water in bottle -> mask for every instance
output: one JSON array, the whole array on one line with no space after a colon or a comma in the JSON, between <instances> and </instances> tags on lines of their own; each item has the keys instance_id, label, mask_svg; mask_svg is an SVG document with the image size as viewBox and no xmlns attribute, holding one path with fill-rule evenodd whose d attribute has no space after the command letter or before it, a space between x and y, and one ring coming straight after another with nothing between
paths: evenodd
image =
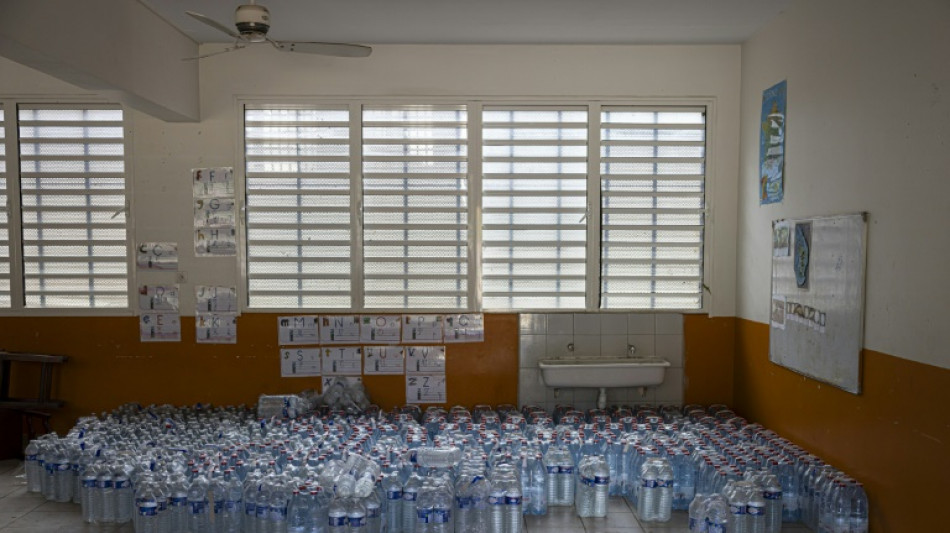
<instances>
[{"instance_id":1,"label":"water in bottle","mask_svg":"<svg viewBox=\"0 0 950 533\"><path fill-rule=\"evenodd\" d=\"M115 502L112 472L107 466L103 465L98 471L96 490L93 494L93 502L95 510L95 523L100 524L111 524L115 522Z\"/></svg>"},{"instance_id":2,"label":"water in bottle","mask_svg":"<svg viewBox=\"0 0 950 533\"><path fill-rule=\"evenodd\" d=\"M705 508L707 501L707 496L701 493L697 493L690 504L688 512L688 529L690 533L706 533L705 512Z\"/></svg>"},{"instance_id":3,"label":"water in bottle","mask_svg":"<svg viewBox=\"0 0 950 533\"><path fill-rule=\"evenodd\" d=\"M113 472L113 483L115 503L115 522L118 524L124 524L131 521L133 509L132 496L132 486L130 478L125 466L121 465Z\"/></svg>"},{"instance_id":4,"label":"water in bottle","mask_svg":"<svg viewBox=\"0 0 950 533\"><path fill-rule=\"evenodd\" d=\"M223 479L223 511L215 517L220 519L216 524L216 533L239 533L241 530L241 524L245 509L244 509L242 500L243 494L243 487L240 481L232 470L226 470Z\"/></svg>"},{"instance_id":5,"label":"water in bottle","mask_svg":"<svg viewBox=\"0 0 950 533\"><path fill-rule=\"evenodd\" d=\"M610 474L609 467L604 457L599 455L593 457L591 468L593 477L592 498L592 508L590 517L606 517L607 511L610 482ZM669 483L672 484L672 478Z\"/></svg>"},{"instance_id":6,"label":"water in bottle","mask_svg":"<svg viewBox=\"0 0 950 533\"><path fill-rule=\"evenodd\" d=\"M169 491L168 508L170 527L172 531L187 531L189 509L188 508L188 491L189 485L187 480L182 474L174 477L168 487Z\"/></svg>"},{"instance_id":7,"label":"water in bottle","mask_svg":"<svg viewBox=\"0 0 950 533\"><path fill-rule=\"evenodd\" d=\"M849 528L851 533L867 533L868 529L868 517L869 509L867 496L862 484L857 482L852 485L851 498Z\"/></svg>"},{"instance_id":8,"label":"water in bottle","mask_svg":"<svg viewBox=\"0 0 950 533\"><path fill-rule=\"evenodd\" d=\"M373 489L367 497L363 499L363 504L365 508L366 518L366 533L381 533L382 529L382 506L381 501L377 492Z\"/></svg>"},{"instance_id":9,"label":"water in bottle","mask_svg":"<svg viewBox=\"0 0 950 533\"><path fill-rule=\"evenodd\" d=\"M27 481L27 490L30 492L40 492L42 488L43 467L39 460L40 447L38 441L34 439L30 441L24 452L25 456L25 470Z\"/></svg>"},{"instance_id":10,"label":"water in bottle","mask_svg":"<svg viewBox=\"0 0 950 533\"><path fill-rule=\"evenodd\" d=\"M416 505L422 485L422 479L418 472L414 471L405 482L403 489L402 505L403 533L414 533L416 529L417 512Z\"/></svg>"},{"instance_id":11,"label":"water in bottle","mask_svg":"<svg viewBox=\"0 0 950 533\"><path fill-rule=\"evenodd\" d=\"M723 498L715 497L711 497L708 501L705 512L706 518L706 529L707 533L732 533L733 529L730 527L731 521L731 514L727 503Z\"/></svg>"},{"instance_id":12,"label":"water in bottle","mask_svg":"<svg viewBox=\"0 0 950 533\"><path fill-rule=\"evenodd\" d=\"M346 512L348 531L350 533L365 533L367 525L366 510L363 503L356 497L347 499L346 504Z\"/></svg>"},{"instance_id":13,"label":"water in bottle","mask_svg":"<svg viewBox=\"0 0 950 533\"><path fill-rule=\"evenodd\" d=\"M637 513L640 518L645 521L652 521L656 519L655 513L657 506L658 469L652 462L646 462L641 468L640 480L637 501Z\"/></svg>"},{"instance_id":14,"label":"water in bottle","mask_svg":"<svg viewBox=\"0 0 950 533\"><path fill-rule=\"evenodd\" d=\"M659 460L656 491L657 495L656 502L656 508L654 512L654 519L659 522L667 522L671 519L671 515L673 506L674 473L670 462L665 458Z\"/></svg>"},{"instance_id":15,"label":"water in bottle","mask_svg":"<svg viewBox=\"0 0 950 533\"><path fill-rule=\"evenodd\" d=\"M136 513L138 517L137 522L140 526L135 530L139 533L161 533L159 511L159 497L157 496L153 487L146 487L138 499Z\"/></svg>"},{"instance_id":16,"label":"water in bottle","mask_svg":"<svg viewBox=\"0 0 950 533\"><path fill-rule=\"evenodd\" d=\"M453 500L452 493L449 485L444 483L438 483L433 494L430 521L430 533L454 533Z\"/></svg>"},{"instance_id":17,"label":"water in bottle","mask_svg":"<svg viewBox=\"0 0 950 533\"><path fill-rule=\"evenodd\" d=\"M384 500L384 515L383 520L387 533L401 533L403 524L402 514L403 506L403 489L402 482L398 474L398 470L390 467L384 471L382 484Z\"/></svg>"},{"instance_id":18,"label":"water in bottle","mask_svg":"<svg viewBox=\"0 0 950 533\"><path fill-rule=\"evenodd\" d=\"M187 494L187 531L190 533L210 533L210 521L208 491L209 491L209 483L205 475L199 474L197 470L193 470L193 478Z\"/></svg>"},{"instance_id":19,"label":"water in bottle","mask_svg":"<svg viewBox=\"0 0 950 533\"><path fill-rule=\"evenodd\" d=\"M781 530L783 503L782 487L777 478L774 474L770 474L763 477L763 497L766 503L766 531L769 533L777 533Z\"/></svg>"},{"instance_id":20,"label":"water in bottle","mask_svg":"<svg viewBox=\"0 0 950 533\"><path fill-rule=\"evenodd\" d=\"M347 511L346 504L343 498L334 497L329 506L328 513L328 524L327 533L348 533Z\"/></svg>"},{"instance_id":21,"label":"water in bottle","mask_svg":"<svg viewBox=\"0 0 950 533\"><path fill-rule=\"evenodd\" d=\"M756 485L749 493L747 505L746 519L748 524L747 531L750 533L767 533L766 514L766 503L760 486Z\"/></svg>"},{"instance_id":22,"label":"water in bottle","mask_svg":"<svg viewBox=\"0 0 950 533\"><path fill-rule=\"evenodd\" d=\"M85 523L95 523L96 511L94 506L95 496L97 489L98 465L91 465L86 468L81 477L81 513Z\"/></svg>"}]
</instances>

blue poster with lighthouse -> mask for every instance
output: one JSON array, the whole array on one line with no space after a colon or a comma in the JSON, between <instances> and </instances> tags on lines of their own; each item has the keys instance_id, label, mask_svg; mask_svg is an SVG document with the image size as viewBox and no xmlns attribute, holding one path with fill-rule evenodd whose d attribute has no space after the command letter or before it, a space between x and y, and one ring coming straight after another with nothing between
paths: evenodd
<instances>
[{"instance_id":1,"label":"blue poster with lighthouse","mask_svg":"<svg viewBox=\"0 0 950 533\"><path fill-rule=\"evenodd\" d=\"M763 92L761 116L760 147L759 153L760 169L759 196L761 205L782 202L784 195L784 157L786 110L786 81L783 80Z\"/></svg>"}]
</instances>

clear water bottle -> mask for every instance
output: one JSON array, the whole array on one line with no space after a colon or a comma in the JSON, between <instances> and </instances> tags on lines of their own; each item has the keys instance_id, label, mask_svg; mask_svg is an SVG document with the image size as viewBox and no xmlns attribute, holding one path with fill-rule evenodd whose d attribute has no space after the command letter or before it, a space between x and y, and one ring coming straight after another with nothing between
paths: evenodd
<instances>
[{"instance_id":1,"label":"clear water bottle","mask_svg":"<svg viewBox=\"0 0 950 533\"><path fill-rule=\"evenodd\" d=\"M852 501L851 486L843 482L839 482L836 487L832 505L832 528L831 533L849 533L850 529L851 505Z\"/></svg>"},{"instance_id":2,"label":"clear water bottle","mask_svg":"<svg viewBox=\"0 0 950 533\"><path fill-rule=\"evenodd\" d=\"M310 493L313 500L311 520L312 527L308 533L325 533L329 521L328 514L331 497L328 491L321 490L323 488L318 486L312 488Z\"/></svg>"},{"instance_id":3,"label":"clear water bottle","mask_svg":"<svg viewBox=\"0 0 950 533\"><path fill-rule=\"evenodd\" d=\"M378 493L374 490L362 501L365 508L366 518L366 533L381 533L382 529L382 505Z\"/></svg>"},{"instance_id":4,"label":"clear water bottle","mask_svg":"<svg viewBox=\"0 0 950 533\"><path fill-rule=\"evenodd\" d=\"M488 503L489 503L490 520L489 524L490 528L489 533L505 533L505 516L504 512L505 490L501 483L492 482Z\"/></svg>"},{"instance_id":5,"label":"clear water bottle","mask_svg":"<svg viewBox=\"0 0 950 533\"><path fill-rule=\"evenodd\" d=\"M349 498L346 502L347 524L349 533L365 533L367 525L366 512L364 505L358 498Z\"/></svg>"},{"instance_id":6,"label":"clear water bottle","mask_svg":"<svg viewBox=\"0 0 950 533\"><path fill-rule=\"evenodd\" d=\"M728 505L724 499L716 497L709 498L705 511L706 519L706 529L707 533L732 533L733 531L730 526L731 522L731 514Z\"/></svg>"},{"instance_id":7,"label":"clear water bottle","mask_svg":"<svg viewBox=\"0 0 950 533\"><path fill-rule=\"evenodd\" d=\"M781 529L783 505L783 500L782 487L774 473L764 476L763 483L763 497L766 503L766 529L767 533L778 533Z\"/></svg>"},{"instance_id":8,"label":"clear water bottle","mask_svg":"<svg viewBox=\"0 0 950 533\"><path fill-rule=\"evenodd\" d=\"M515 482L508 483L505 491L504 502L504 533L521 533L522 529L523 501L523 496L520 485Z\"/></svg>"},{"instance_id":9,"label":"clear water bottle","mask_svg":"<svg viewBox=\"0 0 950 533\"><path fill-rule=\"evenodd\" d=\"M133 509L132 494L132 483L127 468L123 465L121 465L113 471L113 479L115 503L115 522L118 524L124 524L130 522L132 518Z\"/></svg>"},{"instance_id":10,"label":"clear water bottle","mask_svg":"<svg viewBox=\"0 0 950 533\"><path fill-rule=\"evenodd\" d=\"M658 463L656 493L657 491L656 508L654 515L654 519L659 522L668 522L671 518L673 505L674 473L670 462L666 459L660 459Z\"/></svg>"},{"instance_id":11,"label":"clear water bottle","mask_svg":"<svg viewBox=\"0 0 950 533\"><path fill-rule=\"evenodd\" d=\"M24 452L25 456L25 462L24 464L27 481L27 490L30 492L41 492L42 486L43 467L39 460L40 448L38 441L34 439L29 442Z\"/></svg>"},{"instance_id":12,"label":"clear water bottle","mask_svg":"<svg viewBox=\"0 0 950 533\"><path fill-rule=\"evenodd\" d=\"M732 527L730 533L748 533L747 526L747 510L749 493L747 487L743 485L746 482L740 482L725 491L728 499L729 507L731 515Z\"/></svg>"},{"instance_id":13,"label":"clear water bottle","mask_svg":"<svg viewBox=\"0 0 950 533\"><path fill-rule=\"evenodd\" d=\"M559 505L569 506L573 504L575 500L575 474L574 469L575 467L572 456L569 450L565 448L560 448L558 452L558 495Z\"/></svg>"},{"instance_id":14,"label":"clear water bottle","mask_svg":"<svg viewBox=\"0 0 950 533\"><path fill-rule=\"evenodd\" d=\"M383 477L382 485L384 500L384 517L383 521L386 528L387 533L401 533L403 522L402 516L403 506L403 488L401 480L398 474L398 470L390 468L385 471Z\"/></svg>"},{"instance_id":15,"label":"clear water bottle","mask_svg":"<svg viewBox=\"0 0 950 533\"><path fill-rule=\"evenodd\" d=\"M547 492L548 480L547 469L543 462L542 454L536 454L533 461L529 463L529 474L530 480L529 487L531 492L530 499L530 508L526 509L524 513L539 516L547 514L548 500L548 490Z\"/></svg>"},{"instance_id":16,"label":"clear water bottle","mask_svg":"<svg viewBox=\"0 0 950 533\"><path fill-rule=\"evenodd\" d=\"M689 508L695 494L696 486L696 475L689 450L684 449L681 453L677 453L672 464L674 471L674 487L673 510L685 510Z\"/></svg>"},{"instance_id":17,"label":"clear water bottle","mask_svg":"<svg viewBox=\"0 0 950 533\"><path fill-rule=\"evenodd\" d=\"M160 498L153 487L149 486L144 489L137 499L136 513L138 518L136 522L140 526L135 530L139 533L161 533L159 510L159 502Z\"/></svg>"},{"instance_id":18,"label":"clear water bottle","mask_svg":"<svg viewBox=\"0 0 950 533\"><path fill-rule=\"evenodd\" d=\"M244 515L242 521L242 531L245 533L259 533L256 520L257 506L257 500L260 490L260 486L259 479L255 476L249 475L245 480L243 488L242 500L244 507ZM177 532L178 530L173 528Z\"/></svg>"},{"instance_id":19,"label":"clear water bottle","mask_svg":"<svg viewBox=\"0 0 950 533\"><path fill-rule=\"evenodd\" d=\"M287 523L288 508L291 492L284 486L282 482L276 482L269 493L267 522L266 529L267 533L286 533Z\"/></svg>"},{"instance_id":20,"label":"clear water bottle","mask_svg":"<svg viewBox=\"0 0 950 533\"><path fill-rule=\"evenodd\" d=\"M766 525L766 503L761 488L755 485L749 493L746 513L747 525L747 531L750 533L767 533Z\"/></svg>"},{"instance_id":21,"label":"clear water bottle","mask_svg":"<svg viewBox=\"0 0 950 533\"><path fill-rule=\"evenodd\" d=\"M690 504L688 511L688 531L691 533L706 533L705 512L705 508L707 501L707 496L702 493L697 493Z\"/></svg>"},{"instance_id":22,"label":"clear water bottle","mask_svg":"<svg viewBox=\"0 0 950 533\"><path fill-rule=\"evenodd\" d=\"M93 503L95 510L95 523L100 524L111 524L115 522L115 503L113 479L111 470L104 465L98 470L96 490L93 494Z\"/></svg>"},{"instance_id":23,"label":"clear water bottle","mask_svg":"<svg viewBox=\"0 0 950 533\"><path fill-rule=\"evenodd\" d=\"M168 487L169 491L168 508L170 527L172 531L186 531L188 522L188 491L189 485L187 479L182 475L178 475L172 479Z\"/></svg>"},{"instance_id":24,"label":"clear water bottle","mask_svg":"<svg viewBox=\"0 0 950 533\"><path fill-rule=\"evenodd\" d=\"M608 464L603 456L596 456L592 458L591 467L593 477L592 498L592 504L591 517L606 517L607 513L609 491L610 485L610 473ZM670 480L670 489L672 484L672 480Z\"/></svg>"},{"instance_id":25,"label":"clear water bottle","mask_svg":"<svg viewBox=\"0 0 950 533\"><path fill-rule=\"evenodd\" d=\"M95 495L97 488L98 466L91 465L86 468L81 477L81 512L84 522L92 524L96 522Z\"/></svg>"},{"instance_id":26,"label":"clear water bottle","mask_svg":"<svg viewBox=\"0 0 950 533\"><path fill-rule=\"evenodd\" d=\"M559 491L559 470L558 451L554 446L548 448L547 452L544 456L543 465L546 471L545 482L545 492L547 505L552 506L558 506L563 505Z\"/></svg>"},{"instance_id":27,"label":"clear water bottle","mask_svg":"<svg viewBox=\"0 0 950 533\"><path fill-rule=\"evenodd\" d=\"M422 479L417 472L413 472L406 481L403 488L402 510L403 530L404 533L414 533L416 529L417 512L416 507L417 502L422 485Z\"/></svg>"},{"instance_id":28,"label":"clear water bottle","mask_svg":"<svg viewBox=\"0 0 950 533\"><path fill-rule=\"evenodd\" d=\"M655 514L657 507L658 493L657 495L658 477L658 471L655 464L647 461L641 468L638 496L637 499L637 513L640 518L645 521L653 521L656 519Z\"/></svg>"},{"instance_id":29,"label":"clear water bottle","mask_svg":"<svg viewBox=\"0 0 950 533\"><path fill-rule=\"evenodd\" d=\"M188 490L187 503L187 530L190 533L210 533L211 529L210 524L209 501L208 497L209 483L206 477L193 470L193 478Z\"/></svg>"},{"instance_id":30,"label":"clear water bottle","mask_svg":"<svg viewBox=\"0 0 950 533\"><path fill-rule=\"evenodd\" d=\"M867 496L863 486L860 482L855 482L852 487L851 496L849 526L850 533L868 533L868 525L869 509Z\"/></svg>"},{"instance_id":31,"label":"clear water bottle","mask_svg":"<svg viewBox=\"0 0 950 533\"><path fill-rule=\"evenodd\" d=\"M436 487L433 494L430 519L430 533L454 533L453 499L451 489L447 484L439 483Z\"/></svg>"},{"instance_id":32,"label":"clear water bottle","mask_svg":"<svg viewBox=\"0 0 950 533\"><path fill-rule=\"evenodd\" d=\"M329 506L328 513L328 524L327 533L348 533L347 511L346 504L343 498L334 497Z\"/></svg>"},{"instance_id":33,"label":"clear water bottle","mask_svg":"<svg viewBox=\"0 0 950 533\"><path fill-rule=\"evenodd\" d=\"M216 533L239 533L241 530L241 524L244 513L244 509L242 500L243 494L243 487L240 481L231 469L225 471L221 488L223 491L223 510L220 514L216 514Z\"/></svg>"}]
</instances>

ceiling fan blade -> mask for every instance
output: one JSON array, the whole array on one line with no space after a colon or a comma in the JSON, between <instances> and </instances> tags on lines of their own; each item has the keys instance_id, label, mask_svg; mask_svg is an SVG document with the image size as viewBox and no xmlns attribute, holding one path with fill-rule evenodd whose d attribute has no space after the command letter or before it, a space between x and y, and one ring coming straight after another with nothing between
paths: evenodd
<instances>
[{"instance_id":1,"label":"ceiling fan blade","mask_svg":"<svg viewBox=\"0 0 950 533\"><path fill-rule=\"evenodd\" d=\"M243 38L235 30L206 16L192 11L186 11L186 14L205 24L214 28L236 39L240 40Z\"/></svg>"},{"instance_id":2,"label":"ceiling fan blade","mask_svg":"<svg viewBox=\"0 0 950 533\"><path fill-rule=\"evenodd\" d=\"M295 52L340 57L351 57L356 58L369 56L372 51L372 47L352 44L334 43L308 42L278 42L274 43L277 49L286 52Z\"/></svg>"},{"instance_id":3,"label":"ceiling fan blade","mask_svg":"<svg viewBox=\"0 0 950 533\"><path fill-rule=\"evenodd\" d=\"M192 57L183 58L182 60L185 61L197 60L226 53L242 49L247 47L244 45L238 44L219 51L213 52Z\"/></svg>"}]
</instances>

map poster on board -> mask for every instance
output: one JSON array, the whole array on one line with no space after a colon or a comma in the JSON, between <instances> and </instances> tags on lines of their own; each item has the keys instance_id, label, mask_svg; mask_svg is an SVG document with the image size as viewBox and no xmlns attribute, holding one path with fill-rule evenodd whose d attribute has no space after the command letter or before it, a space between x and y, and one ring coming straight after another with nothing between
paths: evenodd
<instances>
[{"instance_id":1,"label":"map poster on board","mask_svg":"<svg viewBox=\"0 0 950 533\"><path fill-rule=\"evenodd\" d=\"M784 158L787 88L787 84L784 80L763 91L761 114L760 148L759 153L760 171L759 196L761 205L783 202L784 193Z\"/></svg>"}]
</instances>

